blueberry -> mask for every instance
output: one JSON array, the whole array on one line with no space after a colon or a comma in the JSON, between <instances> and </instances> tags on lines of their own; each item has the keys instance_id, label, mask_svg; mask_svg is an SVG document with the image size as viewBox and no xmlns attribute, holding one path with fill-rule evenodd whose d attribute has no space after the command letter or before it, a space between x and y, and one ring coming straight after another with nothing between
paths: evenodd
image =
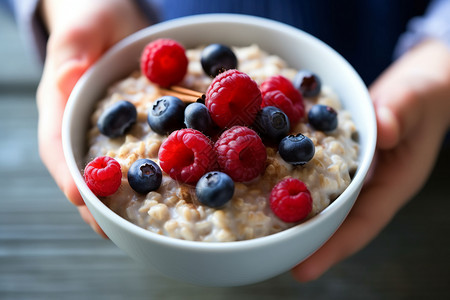
<instances>
[{"instance_id":1,"label":"blueberry","mask_svg":"<svg viewBox=\"0 0 450 300\"><path fill-rule=\"evenodd\" d=\"M264 141L278 144L279 141L288 134L290 129L290 125L289 120L287 116L283 111L276 107L272 106L266 106L259 111L256 117L253 125Z\"/></svg>"},{"instance_id":2,"label":"blueberry","mask_svg":"<svg viewBox=\"0 0 450 300\"><path fill-rule=\"evenodd\" d=\"M304 135L300 133L301 134L287 136L280 141L279 148L279 153L282 158L288 163L294 165L302 165L306 163L312 159L315 153L315 148L314 144L311 139Z\"/></svg>"},{"instance_id":3,"label":"blueberry","mask_svg":"<svg viewBox=\"0 0 450 300\"><path fill-rule=\"evenodd\" d=\"M332 107L324 105L318 105L320 104L312 106L308 113L308 121L316 130L325 131L327 132L336 129L338 124L337 113Z\"/></svg>"},{"instance_id":4,"label":"blueberry","mask_svg":"<svg viewBox=\"0 0 450 300\"><path fill-rule=\"evenodd\" d=\"M156 190L160 187L162 179L162 173L160 167L153 161L149 159L138 159L132 164L127 173L128 181L131 187L137 192L142 194L146 194L152 191Z\"/></svg>"},{"instance_id":5,"label":"blueberry","mask_svg":"<svg viewBox=\"0 0 450 300\"><path fill-rule=\"evenodd\" d=\"M232 179L227 174L217 171L212 171L214 172L209 172L202 176L197 183L196 188L196 193L198 200L203 204L215 208L220 207L224 205L233 197L234 191L234 183Z\"/></svg>"},{"instance_id":6,"label":"blueberry","mask_svg":"<svg viewBox=\"0 0 450 300\"><path fill-rule=\"evenodd\" d=\"M153 131L162 135L169 134L173 131L184 127L184 111L186 106L184 102L178 98L173 96L163 96L155 101L153 105L149 110L147 119L150 126Z\"/></svg>"},{"instance_id":7,"label":"blueberry","mask_svg":"<svg viewBox=\"0 0 450 300\"><path fill-rule=\"evenodd\" d=\"M187 128L195 129L202 132L206 134L206 133L210 131L213 126L213 122L210 116L209 112L207 108L204 104L198 102L194 102L196 103L189 104L186 108L184 112L184 122Z\"/></svg>"},{"instance_id":8,"label":"blueberry","mask_svg":"<svg viewBox=\"0 0 450 300\"><path fill-rule=\"evenodd\" d=\"M226 70L232 69L236 69L238 64L237 59L233 51L228 47L224 45L220 44L211 44L204 48L201 54L201 63L202 67L206 74L213 77Z\"/></svg>"},{"instance_id":9,"label":"blueberry","mask_svg":"<svg viewBox=\"0 0 450 300\"><path fill-rule=\"evenodd\" d=\"M113 138L118 137L124 135L127 130L136 122L137 118L137 113L136 108L130 101L122 100L117 102L106 108L100 116L97 122L97 126L101 133L109 137Z\"/></svg>"},{"instance_id":10,"label":"blueberry","mask_svg":"<svg viewBox=\"0 0 450 300\"><path fill-rule=\"evenodd\" d=\"M293 81L293 85L301 92L303 96L308 97L314 97L318 95L320 93L321 89L321 81L319 77L314 73L308 70L300 70L296 75Z\"/></svg>"}]
</instances>

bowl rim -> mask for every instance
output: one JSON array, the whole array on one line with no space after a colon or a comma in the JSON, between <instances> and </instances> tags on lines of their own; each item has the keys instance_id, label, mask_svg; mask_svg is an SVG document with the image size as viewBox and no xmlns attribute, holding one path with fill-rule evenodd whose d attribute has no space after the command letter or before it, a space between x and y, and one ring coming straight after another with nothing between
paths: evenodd
<instances>
[{"instance_id":1,"label":"bowl rim","mask_svg":"<svg viewBox=\"0 0 450 300\"><path fill-rule=\"evenodd\" d=\"M76 84L67 102L63 117L62 132L62 143L67 165L80 193L87 197L90 205L101 211L103 215L130 233L144 239L169 246L188 249L201 250L212 252L232 251L238 249L251 249L275 242L286 240L311 229L330 218L336 210L348 200L352 194L358 193L369 170L375 152L376 138L376 125L374 109L366 86L358 74L348 62L338 53L324 42L302 30L280 22L260 17L239 14L219 13L220 14L200 14L177 18L152 25L128 36L113 46L92 66L83 74ZM356 172L350 184L337 199L316 215L306 221L277 233L266 236L248 240L227 242L207 242L191 241L160 235L145 229L123 218L114 212L108 207L88 188L78 167L73 152L73 147L70 135L71 121L76 110L76 98L99 63L114 55L124 47L130 47L135 43L152 35L182 26L197 24L210 24L213 23L228 23L269 28L286 32L296 35L301 35L312 42L326 48L346 64L363 86L366 96L361 101L366 101L369 114L366 121L373 125L368 127L366 151L360 155L360 161Z\"/></svg>"}]
</instances>

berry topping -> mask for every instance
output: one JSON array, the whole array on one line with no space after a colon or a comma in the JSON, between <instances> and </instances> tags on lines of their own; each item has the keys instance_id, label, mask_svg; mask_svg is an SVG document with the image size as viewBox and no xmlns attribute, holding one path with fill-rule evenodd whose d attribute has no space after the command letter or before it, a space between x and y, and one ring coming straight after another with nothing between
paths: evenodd
<instances>
[{"instance_id":1,"label":"berry topping","mask_svg":"<svg viewBox=\"0 0 450 300\"><path fill-rule=\"evenodd\" d=\"M287 136L281 140L279 146L278 150L281 157L288 163L294 165L302 165L306 163L312 159L315 153L315 148L314 144L311 139L304 135L300 133L301 134Z\"/></svg>"},{"instance_id":2,"label":"berry topping","mask_svg":"<svg viewBox=\"0 0 450 300\"><path fill-rule=\"evenodd\" d=\"M172 132L160 147L158 156L161 169L174 179L185 183L194 184L207 172L213 170L216 165L216 156L210 140L201 132L193 129L183 129Z\"/></svg>"},{"instance_id":3,"label":"berry topping","mask_svg":"<svg viewBox=\"0 0 450 300\"><path fill-rule=\"evenodd\" d=\"M234 183L232 179L226 174L218 171L212 171L214 172L209 172L202 176L197 183L196 188L196 193L198 200L203 204L215 208L220 207L224 205L233 197L234 191Z\"/></svg>"},{"instance_id":4,"label":"berry topping","mask_svg":"<svg viewBox=\"0 0 450 300\"><path fill-rule=\"evenodd\" d=\"M244 182L249 181L257 177L264 171L267 155L265 147L261 139L255 131L247 127L241 126L235 126L222 133L222 134L215 144L215 150L217 154L217 159L220 169L231 177L235 182Z\"/></svg>"},{"instance_id":5,"label":"berry topping","mask_svg":"<svg viewBox=\"0 0 450 300\"><path fill-rule=\"evenodd\" d=\"M114 159L110 157L106 156L100 156L88 163L84 170L84 178L87 185L90 189L96 196L103 197L109 196L113 194L117 191L121 184L122 173L120 164Z\"/></svg>"},{"instance_id":6,"label":"berry topping","mask_svg":"<svg viewBox=\"0 0 450 300\"><path fill-rule=\"evenodd\" d=\"M157 39L146 46L141 56L140 64L142 73L151 81L163 87L167 87L179 83L184 77L187 71L188 61L184 47L177 42L171 39Z\"/></svg>"},{"instance_id":7,"label":"berry topping","mask_svg":"<svg viewBox=\"0 0 450 300\"><path fill-rule=\"evenodd\" d=\"M279 107L289 118L291 125L296 123L304 116L305 110L302 96L299 92L288 79L280 75L277 75L270 77L263 82L260 87L262 95L262 107L271 106Z\"/></svg>"},{"instance_id":8,"label":"berry topping","mask_svg":"<svg viewBox=\"0 0 450 300\"><path fill-rule=\"evenodd\" d=\"M236 125L242 125L247 126L252 124L259 109L262 102L261 93L256 83L246 74L237 70L233 69L220 74L213 80L206 93L205 103L215 124L222 128L229 127Z\"/></svg>"},{"instance_id":9,"label":"berry topping","mask_svg":"<svg viewBox=\"0 0 450 300\"><path fill-rule=\"evenodd\" d=\"M195 129L202 132L206 134L206 133L210 132L212 127L213 127L213 123L208 110L204 104L198 102L194 102L196 103L189 104L186 108L184 112L184 122L187 128Z\"/></svg>"},{"instance_id":10,"label":"berry topping","mask_svg":"<svg viewBox=\"0 0 450 300\"><path fill-rule=\"evenodd\" d=\"M253 126L264 141L276 144L283 138L288 134L290 129L289 120L287 116L283 111L276 107L272 106L265 106L257 115Z\"/></svg>"},{"instance_id":11,"label":"berry topping","mask_svg":"<svg viewBox=\"0 0 450 300\"><path fill-rule=\"evenodd\" d=\"M332 131L337 128L338 123L337 114L336 110L329 106L323 105L313 105L308 114L308 121L316 130L325 131Z\"/></svg>"},{"instance_id":12,"label":"berry topping","mask_svg":"<svg viewBox=\"0 0 450 300\"><path fill-rule=\"evenodd\" d=\"M130 101L122 100L117 102L106 108L100 116L97 122L97 126L101 133L109 137L113 138L118 137L124 135L127 130L135 123L137 118L137 113L136 108Z\"/></svg>"},{"instance_id":13,"label":"berry topping","mask_svg":"<svg viewBox=\"0 0 450 300\"><path fill-rule=\"evenodd\" d=\"M230 69L236 69L238 64L237 59L233 51L228 47L224 45L220 44L211 44L204 48L201 54L201 63L202 67L206 74L213 77L217 76L220 73Z\"/></svg>"},{"instance_id":14,"label":"berry topping","mask_svg":"<svg viewBox=\"0 0 450 300\"><path fill-rule=\"evenodd\" d=\"M162 173L160 167L153 161L149 159L137 159L131 166L128 171L127 177L130 185L135 191L142 194L146 194L152 191L156 190L160 187L162 179Z\"/></svg>"},{"instance_id":15,"label":"berry topping","mask_svg":"<svg viewBox=\"0 0 450 300\"><path fill-rule=\"evenodd\" d=\"M286 178L275 185L272 190L270 196L270 206L272 210L278 218L285 222L297 222L302 220L308 216L312 209L312 197L306 185L300 180L293 178Z\"/></svg>"},{"instance_id":16,"label":"berry topping","mask_svg":"<svg viewBox=\"0 0 450 300\"><path fill-rule=\"evenodd\" d=\"M300 70L296 75L293 81L293 85L301 92L303 96L308 97L314 97L318 95L320 93L321 89L321 82L318 76L312 72L307 70Z\"/></svg>"},{"instance_id":17,"label":"berry topping","mask_svg":"<svg viewBox=\"0 0 450 300\"><path fill-rule=\"evenodd\" d=\"M184 111L186 106L184 102L178 98L173 96L163 96L155 101L155 102L149 110L147 120L152 130L162 135L169 134L173 131L184 127Z\"/></svg>"}]
</instances>

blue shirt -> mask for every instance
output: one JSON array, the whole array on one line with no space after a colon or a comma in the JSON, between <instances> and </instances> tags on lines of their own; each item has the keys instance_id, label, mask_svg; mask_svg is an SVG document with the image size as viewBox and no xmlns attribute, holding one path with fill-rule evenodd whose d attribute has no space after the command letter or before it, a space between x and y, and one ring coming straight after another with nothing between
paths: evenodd
<instances>
[{"instance_id":1,"label":"blue shirt","mask_svg":"<svg viewBox=\"0 0 450 300\"><path fill-rule=\"evenodd\" d=\"M415 16L422 15L430 1L422 0L328 0L259 0L255 1L243 0L165 0L160 2L160 14L162 21L188 15L219 12L248 14L277 20L304 30L324 41L345 57L355 68L359 72L366 84L370 84L392 61L394 49L401 33L405 32L408 21Z\"/></svg>"},{"instance_id":2,"label":"blue shirt","mask_svg":"<svg viewBox=\"0 0 450 300\"><path fill-rule=\"evenodd\" d=\"M394 50L397 49L397 55L407 50L425 38L432 37L440 39L450 47L450 0L134 0L151 21L162 21L184 16L205 13L239 13L259 16L280 21L304 30L324 41L344 56L355 68L359 72L366 84L370 84L392 61ZM45 57L46 40L48 36L37 12L38 0L1 0L0 4L6 4L13 8L20 28L38 58L43 61Z\"/></svg>"}]
</instances>

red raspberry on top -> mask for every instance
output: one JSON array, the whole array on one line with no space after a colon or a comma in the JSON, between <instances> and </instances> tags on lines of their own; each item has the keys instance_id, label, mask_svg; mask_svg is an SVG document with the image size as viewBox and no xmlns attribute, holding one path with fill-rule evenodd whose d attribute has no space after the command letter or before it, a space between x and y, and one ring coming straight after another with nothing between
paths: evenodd
<instances>
[{"instance_id":1,"label":"red raspberry on top","mask_svg":"<svg viewBox=\"0 0 450 300\"><path fill-rule=\"evenodd\" d=\"M122 173L120 164L114 159L110 157L106 156L102 156L96 158L88 163L84 170L84 178L87 185L96 196L103 197L109 196L115 193L118 189L121 184Z\"/></svg>"},{"instance_id":2,"label":"red raspberry on top","mask_svg":"<svg viewBox=\"0 0 450 300\"><path fill-rule=\"evenodd\" d=\"M231 177L234 181L241 182L249 181L255 178L265 170L265 165L267 156L266 149L261 139L255 131L247 127L241 126L234 126L223 133L216 142L214 148L217 154L217 159L220 169Z\"/></svg>"},{"instance_id":3,"label":"red raspberry on top","mask_svg":"<svg viewBox=\"0 0 450 300\"><path fill-rule=\"evenodd\" d=\"M194 129L183 129L172 132L161 145L158 156L161 169L165 172L172 178L181 182L191 184L195 184L206 172L210 171L216 167L216 156L211 141L202 133Z\"/></svg>"},{"instance_id":4,"label":"red raspberry on top","mask_svg":"<svg viewBox=\"0 0 450 300\"><path fill-rule=\"evenodd\" d=\"M282 110L288 117L292 125L298 122L305 114L305 109L302 95L294 86L291 81L281 75L276 75L271 77L270 77L263 82L260 87L262 95L262 103L261 107L270 106L275 106Z\"/></svg>"},{"instance_id":5,"label":"red raspberry on top","mask_svg":"<svg viewBox=\"0 0 450 300\"><path fill-rule=\"evenodd\" d=\"M286 178L275 185L272 190L270 196L270 206L275 215L285 222L297 222L302 220L308 216L312 209L312 198L308 189L304 183L298 179L292 178Z\"/></svg>"},{"instance_id":6,"label":"red raspberry on top","mask_svg":"<svg viewBox=\"0 0 450 300\"><path fill-rule=\"evenodd\" d=\"M252 124L260 108L262 100L260 91L256 83L246 74L237 70L233 69L222 73L215 77L207 90L206 95L205 103L209 111L214 122L221 128L230 127L237 125L246 125L248 126Z\"/></svg>"},{"instance_id":7,"label":"red raspberry on top","mask_svg":"<svg viewBox=\"0 0 450 300\"><path fill-rule=\"evenodd\" d=\"M142 73L151 81L163 87L167 87L179 83L184 77L187 71L188 63L184 47L173 39L158 39L146 45L141 56L140 64Z\"/></svg>"}]
</instances>

